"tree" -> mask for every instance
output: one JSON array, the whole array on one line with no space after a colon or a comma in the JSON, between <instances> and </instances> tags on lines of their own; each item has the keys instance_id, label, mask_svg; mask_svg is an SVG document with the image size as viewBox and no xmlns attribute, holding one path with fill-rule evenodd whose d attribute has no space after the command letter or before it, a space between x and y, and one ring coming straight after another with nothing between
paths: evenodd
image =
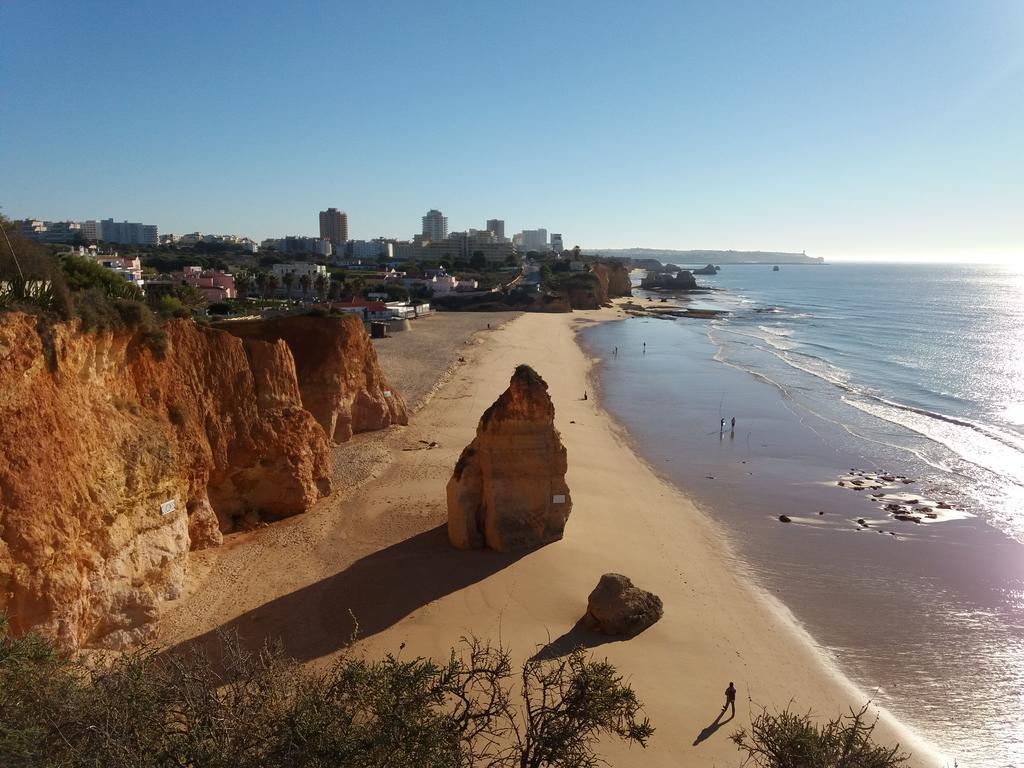
<instances>
[{"instance_id":1,"label":"tree","mask_svg":"<svg viewBox=\"0 0 1024 768\"><path fill-rule=\"evenodd\" d=\"M271 296L275 295L280 283L278 276L271 272L267 277L266 286L267 284L267 291Z\"/></svg>"},{"instance_id":2,"label":"tree","mask_svg":"<svg viewBox=\"0 0 1024 768\"><path fill-rule=\"evenodd\" d=\"M326 275L322 273L318 273L314 281L314 286L316 293L317 300L322 300L326 290L328 279Z\"/></svg>"},{"instance_id":3,"label":"tree","mask_svg":"<svg viewBox=\"0 0 1024 768\"><path fill-rule=\"evenodd\" d=\"M265 300L267 298L268 282L269 277L267 272L262 271L256 272L255 282L260 291L261 298Z\"/></svg>"},{"instance_id":4,"label":"tree","mask_svg":"<svg viewBox=\"0 0 1024 768\"><path fill-rule=\"evenodd\" d=\"M487 259L482 251L476 250L478 251L474 251L470 259L470 266L477 271L485 271L487 264Z\"/></svg>"},{"instance_id":5,"label":"tree","mask_svg":"<svg viewBox=\"0 0 1024 768\"><path fill-rule=\"evenodd\" d=\"M247 298L251 285L251 276L246 272L240 272L234 276L234 280L236 291L239 297L243 299Z\"/></svg>"},{"instance_id":6,"label":"tree","mask_svg":"<svg viewBox=\"0 0 1024 768\"><path fill-rule=\"evenodd\" d=\"M301 289L303 298L307 297L312 285L312 279L308 273L304 273L299 278L300 289Z\"/></svg>"},{"instance_id":7,"label":"tree","mask_svg":"<svg viewBox=\"0 0 1024 768\"><path fill-rule=\"evenodd\" d=\"M756 768L899 768L907 764L910 756L901 752L898 744L892 747L883 747L872 742L872 734L877 721L867 722L868 703L858 711L851 709L849 715L835 718L823 725L813 724L810 714L794 715L788 708L779 713L771 713L763 709L752 721L750 731L741 729L730 737Z\"/></svg>"},{"instance_id":8,"label":"tree","mask_svg":"<svg viewBox=\"0 0 1024 768\"><path fill-rule=\"evenodd\" d=\"M198 289L188 284L180 284L175 291L175 295L182 303L186 307L190 309L197 309L204 306L208 303L205 295Z\"/></svg>"},{"instance_id":9,"label":"tree","mask_svg":"<svg viewBox=\"0 0 1024 768\"><path fill-rule=\"evenodd\" d=\"M282 276L282 281L285 287L286 293L286 298L291 299L291 292L295 282L295 274L292 272L287 272Z\"/></svg>"},{"instance_id":10,"label":"tree","mask_svg":"<svg viewBox=\"0 0 1024 768\"><path fill-rule=\"evenodd\" d=\"M340 298L345 288L344 282L339 280L331 280L329 284L327 295L330 301L335 301Z\"/></svg>"},{"instance_id":11,"label":"tree","mask_svg":"<svg viewBox=\"0 0 1024 768\"><path fill-rule=\"evenodd\" d=\"M505 264L508 266L514 267L519 265L519 259L515 252L511 252L505 259Z\"/></svg>"},{"instance_id":12,"label":"tree","mask_svg":"<svg viewBox=\"0 0 1024 768\"><path fill-rule=\"evenodd\" d=\"M40 244L21 238L17 226L0 215L0 308L11 307L67 319L72 315L73 305L61 268L57 262Z\"/></svg>"}]
</instances>

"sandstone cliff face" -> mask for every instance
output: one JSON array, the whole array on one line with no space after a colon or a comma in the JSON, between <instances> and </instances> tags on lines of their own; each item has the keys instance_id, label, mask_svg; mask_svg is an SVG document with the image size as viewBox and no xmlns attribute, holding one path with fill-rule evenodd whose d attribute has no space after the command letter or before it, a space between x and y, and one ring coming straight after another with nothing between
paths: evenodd
<instances>
[{"instance_id":1,"label":"sandstone cliff face","mask_svg":"<svg viewBox=\"0 0 1024 768\"><path fill-rule=\"evenodd\" d=\"M501 551L535 546L560 539L571 510L571 500L565 478L567 467L566 451L554 426L554 408L543 379L528 366L520 365L512 376L509 387L483 414L474 440L464 450L447 485L448 529L451 544L462 549L485 547Z\"/></svg>"},{"instance_id":2,"label":"sandstone cliff face","mask_svg":"<svg viewBox=\"0 0 1024 768\"><path fill-rule=\"evenodd\" d=\"M37 627L69 648L92 643L121 648L151 635L161 601L177 596L183 587L188 549L219 545L225 532L260 521L302 512L330 491L330 441L318 420L304 407L302 398L315 382L344 391L316 393L323 402L352 402L358 429L389 423L391 411L374 403L381 389L362 386L382 378L365 330L303 318L302 328L329 348L320 365L341 368L318 373L310 361L305 391L301 386L291 348L282 340L245 339L183 320L167 324L167 352L158 359L133 331L84 333L69 323L54 329L54 352L48 364L32 317L0 313L0 610L7 610L15 633Z\"/></svg>"},{"instance_id":3,"label":"sandstone cliff face","mask_svg":"<svg viewBox=\"0 0 1024 768\"><path fill-rule=\"evenodd\" d=\"M335 442L346 442L355 433L382 429L394 424L408 424L407 408L403 398L386 380L377 362L376 354L359 318L353 315L324 317L302 316L277 318L266 321L237 321L222 323L218 327L238 337L285 343L294 358L302 403Z\"/></svg>"},{"instance_id":4,"label":"sandstone cliff face","mask_svg":"<svg viewBox=\"0 0 1024 768\"><path fill-rule=\"evenodd\" d=\"M632 284L629 271L621 262L615 261L594 263L591 267L591 272L596 275L601 285L605 302L610 298L632 296Z\"/></svg>"}]
</instances>

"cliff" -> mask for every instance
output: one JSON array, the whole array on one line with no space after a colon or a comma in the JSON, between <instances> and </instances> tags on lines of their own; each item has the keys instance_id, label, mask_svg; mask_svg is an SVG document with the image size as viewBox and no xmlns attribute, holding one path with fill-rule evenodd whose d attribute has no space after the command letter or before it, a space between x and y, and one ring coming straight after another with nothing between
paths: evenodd
<instances>
[{"instance_id":1,"label":"cliff","mask_svg":"<svg viewBox=\"0 0 1024 768\"><path fill-rule=\"evenodd\" d=\"M56 324L44 349L33 318L19 313L0 314L0 608L7 611L15 633L35 628L52 635L64 648L92 644L121 648L151 635L162 601L176 597L183 587L189 549L220 544L223 533L304 511L330 491L330 442L322 426L306 407L293 353L286 341L239 337L179 319L165 325L166 351L155 355L137 330L82 332L75 323ZM335 351L324 358L321 379L343 393L319 393L323 401L374 402L380 391L361 389L370 379L385 386L364 329L303 318L297 325ZM356 407L360 427L371 426L374 407ZM340 349L351 356L339 363Z\"/></svg>"},{"instance_id":2,"label":"cliff","mask_svg":"<svg viewBox=\"0 0 1024 768\"><path fill-rule=\"evenodd\" d=\"M501 552L544 544L561 538L572 504L565 478L567 467L567 454L554 423L554 407L542 378L530 366L520 365L515 370L508 388L483 414L474 439L462 452L446 489L449 539L459 549L487 547Z\"/></svg>"},{"instance_id":3,"label":"cliff","mask_svg":"<svg viewBox=\"0 0 1024 768\"><path fill-rule=\"evenodd\" d=\"M327 317L303 316L284 317L263 321L230 321L216 326L237 337L272 342L283 341L293 355L303 404L335 442L346 442L354 433L383 429L393 424L408 424L408 415L404 399L386 381L377 363L376 354L359 318L347 314Z\"/></svg>"},{"instance_id":4,"label":"cliff","mask_svg":"<svg viewBox=\"0 0 1024 768\"><path fill-rule=\"evenodd\" d=\"M611 260L613 261L599 262L591 265L590 271L597 276L602 288L606 300L612 298L628 296L632 296L632 284L629 271L622 262Z\"/></svg>"}]
</instances>

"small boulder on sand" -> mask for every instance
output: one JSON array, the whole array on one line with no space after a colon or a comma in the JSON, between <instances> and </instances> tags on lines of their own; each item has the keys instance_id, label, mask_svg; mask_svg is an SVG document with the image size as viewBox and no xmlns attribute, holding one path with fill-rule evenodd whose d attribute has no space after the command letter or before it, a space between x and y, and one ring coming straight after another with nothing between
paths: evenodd
<instances>
[{"instance_id":1,"label":"small boulder on sand","mask_svg":"<svg viewBox=\"0 0 1024 768\"><path fill-rule=\"evenodd\" d=\"M632 636L641 632L659 620L663 614L663 604L658 596L634 586L628 577L615 573L607 573L602 576L598 584L588 598L588 608L583 620L585 626L592 631L608 635L621 635Z\"/></svg>"}]
</instances>

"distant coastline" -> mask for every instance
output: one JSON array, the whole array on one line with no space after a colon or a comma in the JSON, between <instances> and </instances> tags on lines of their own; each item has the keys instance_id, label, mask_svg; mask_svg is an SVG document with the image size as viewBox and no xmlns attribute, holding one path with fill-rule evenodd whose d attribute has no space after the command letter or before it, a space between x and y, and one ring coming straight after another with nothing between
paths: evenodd
<instances>
[{"instance_id":1,"label":"distant coastline","mask_svg":"<svg viewBox=\"0 0 1024 768\"><path fill-rule=\"evenodd\" d=\"M638 248L621 249L587 249L588 253L607 257L624 258L635 260L656 260L664 263L669 262L689 264L704 263L726 264L824 264L824 257L809 256L803 253L759 251L715 250L681 250Z\"/></svg>"}]
</instances>

